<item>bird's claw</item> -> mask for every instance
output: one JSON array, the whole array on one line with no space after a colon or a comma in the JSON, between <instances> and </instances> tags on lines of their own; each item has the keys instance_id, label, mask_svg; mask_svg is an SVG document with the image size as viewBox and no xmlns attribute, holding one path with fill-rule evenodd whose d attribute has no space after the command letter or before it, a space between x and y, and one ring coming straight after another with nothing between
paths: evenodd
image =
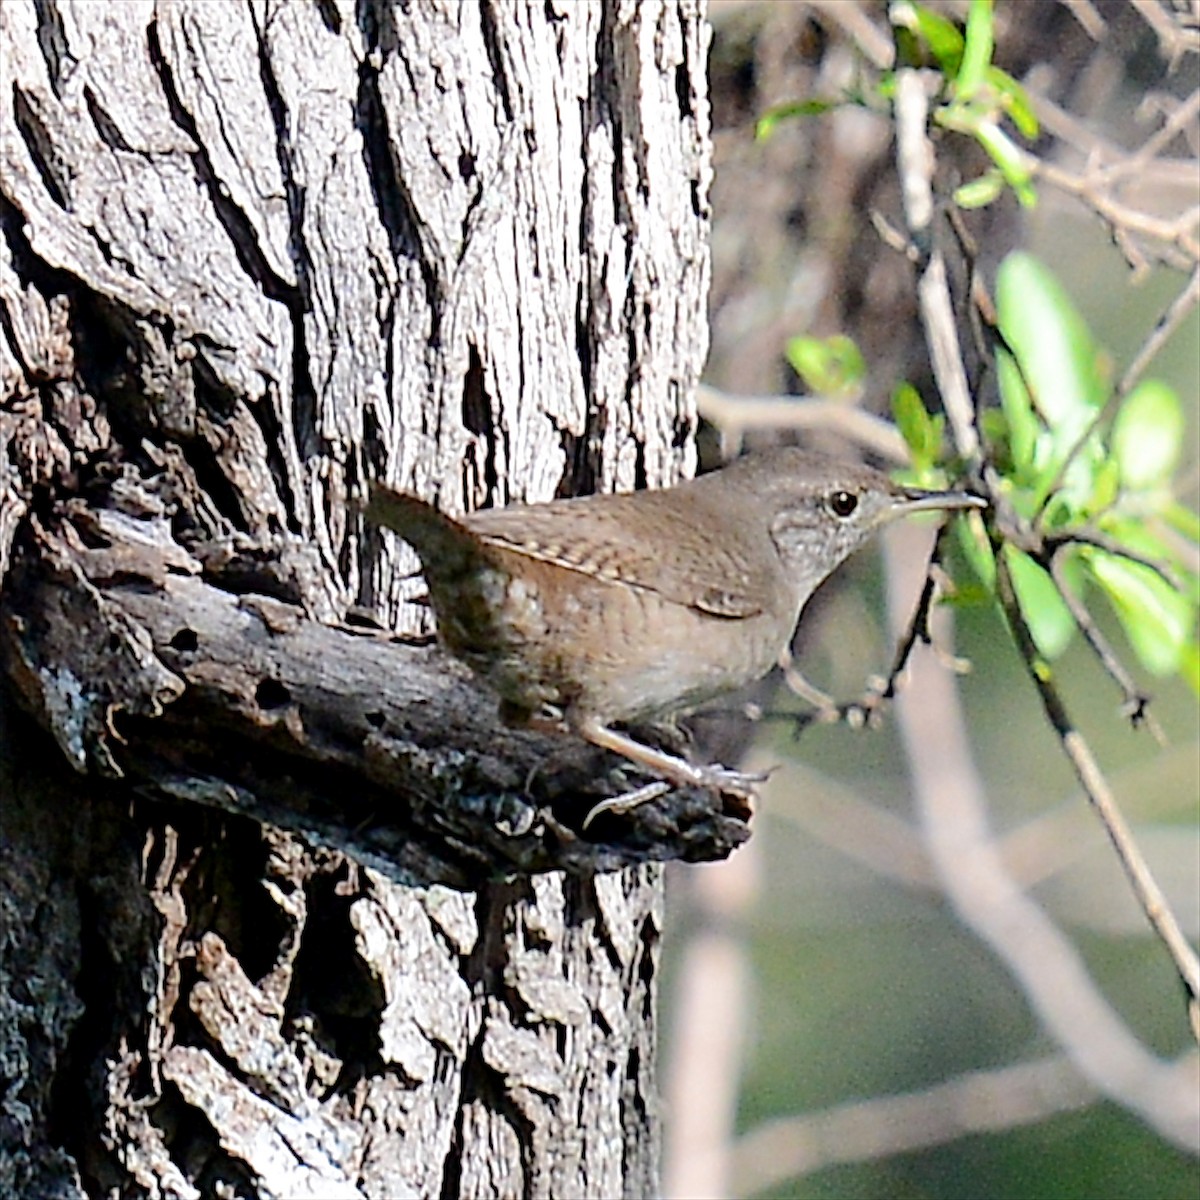
<instances>
[{"instance_id":1,"label":"bird's claw","mask_svg":"<svg viewBox=\"0 0 1200 1200\"><path fill-rule=\"evenodd\" d=\"M734 797L739 803L733 807L733 815L746 820L752 813L752 802L757 799L757 785L767 781L770 772L745 773L718 765L704 766L690 766L688 784L710 790L718 794ZM599 802L589 810L580 828L585 831L600 814L608 812L622 814L668 793L679 784L665 781L656 781Z\"/></svg>"},{"instance_id":2,"label":"bird's claw","mask_svg":"<svg viewBox=\"0 0 1200 1200\"><path fill-rule=\"evenodd\" d=\"M672 785L664 781L652 782L615 797L611 797L599 802L590 809L583 820L581 828L584 832L598 816L606 812L623 813L651 800L656 799L672 790Z\"/></svg>"}]
</instances>

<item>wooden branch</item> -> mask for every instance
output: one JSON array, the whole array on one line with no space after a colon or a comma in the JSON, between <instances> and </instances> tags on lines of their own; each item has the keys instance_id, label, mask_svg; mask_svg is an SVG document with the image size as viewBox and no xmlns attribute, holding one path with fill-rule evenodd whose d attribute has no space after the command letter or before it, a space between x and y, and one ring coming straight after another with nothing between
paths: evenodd
<instances>
[{"instance_id":1,"label":"wooden branch","mask_svg":"<svg viewBox=\"0 0 1200 1200\"><path fill-rule=\"evenodd\" d=\"M163 553L163 539L147 532L165 524L109 515L107 535L128 534L123 544L88 549L73 536L43 533L45 573L29 572L6 594L3 627L6 670L29 707L55 736L77 769L127 776L148 797L207 804L289 830L377 868L400 882L472 888L488 878L557 870L586 874L658 859L698 861L723 858L750 835L746 821L721 810L719 799L703 791L676 792L619 817L603 817L582 833L583 818L596 803L640 782L627 763L571 740L508 730L498 724L496 699L435 647L405 644L380 633L334 627L309 619L298 607L260 595L235 595L199 578L198 565Z\"/></svg>"}]
</instances>

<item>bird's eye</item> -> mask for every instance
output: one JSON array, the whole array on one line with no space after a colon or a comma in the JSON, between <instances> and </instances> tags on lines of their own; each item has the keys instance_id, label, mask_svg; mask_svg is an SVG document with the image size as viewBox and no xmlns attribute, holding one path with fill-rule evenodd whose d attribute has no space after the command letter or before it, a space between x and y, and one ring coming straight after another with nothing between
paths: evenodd
<instances>
[{"instance_id":1,"label":"bird's eye","mask_svg":"<svg viewBox=\"0 0 1200 1200\"><path fill-rule=\"evenodd\" d=\"M855 493L844 490L838 490L829 494L826 498L826 507L830 514L841 519L849 518L857 510L859 503L859 496Z\"/></svg>"}]
</instances>

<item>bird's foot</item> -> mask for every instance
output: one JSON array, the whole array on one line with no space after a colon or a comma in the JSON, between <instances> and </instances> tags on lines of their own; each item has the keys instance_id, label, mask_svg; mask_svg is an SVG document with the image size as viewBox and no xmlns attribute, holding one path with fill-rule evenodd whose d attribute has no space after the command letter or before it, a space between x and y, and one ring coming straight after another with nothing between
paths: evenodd
<instances>
[{"instance_id":1,"label":"bird's foot","mask_svg":"<svg viewBox=\"0 0 1200 1200\"><path fill-rule=\"evenodd\" d=\"M743 800L752 801L757 798L757 787L769 779L770 772L745 773L716 764L705 766L696 766L691 768L696 772L696 782L701 786L726 795L731 795Z\"/></svg>"}]
</instances>

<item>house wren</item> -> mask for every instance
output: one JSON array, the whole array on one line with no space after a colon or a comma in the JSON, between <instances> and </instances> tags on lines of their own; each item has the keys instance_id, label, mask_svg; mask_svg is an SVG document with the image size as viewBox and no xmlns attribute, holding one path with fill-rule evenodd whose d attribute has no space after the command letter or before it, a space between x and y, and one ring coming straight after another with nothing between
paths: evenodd
<instances>
[{"instance_id":1,"label":"house wren","mask_svg":"<svg viewBox=\"0 0 1200 1200\"><path fill-rule=\"evenodd\" d=\"M418 498L373 484L366 516L398 533L419 555L442 642L498 693L505 723L568 731L640 764L673 784L708 787L749 797L753 780L721 767L694 765L613 729L615 723L644 721L678 712L764 677L787 648L802 608L816 588L883 523L916 511L984 506L984 500L961 492L923 492L899 486L879 471L793 448L783 448L745 457L724 468L668 489L511 505L452 519Z\"/></svg>"}]
</instances>

